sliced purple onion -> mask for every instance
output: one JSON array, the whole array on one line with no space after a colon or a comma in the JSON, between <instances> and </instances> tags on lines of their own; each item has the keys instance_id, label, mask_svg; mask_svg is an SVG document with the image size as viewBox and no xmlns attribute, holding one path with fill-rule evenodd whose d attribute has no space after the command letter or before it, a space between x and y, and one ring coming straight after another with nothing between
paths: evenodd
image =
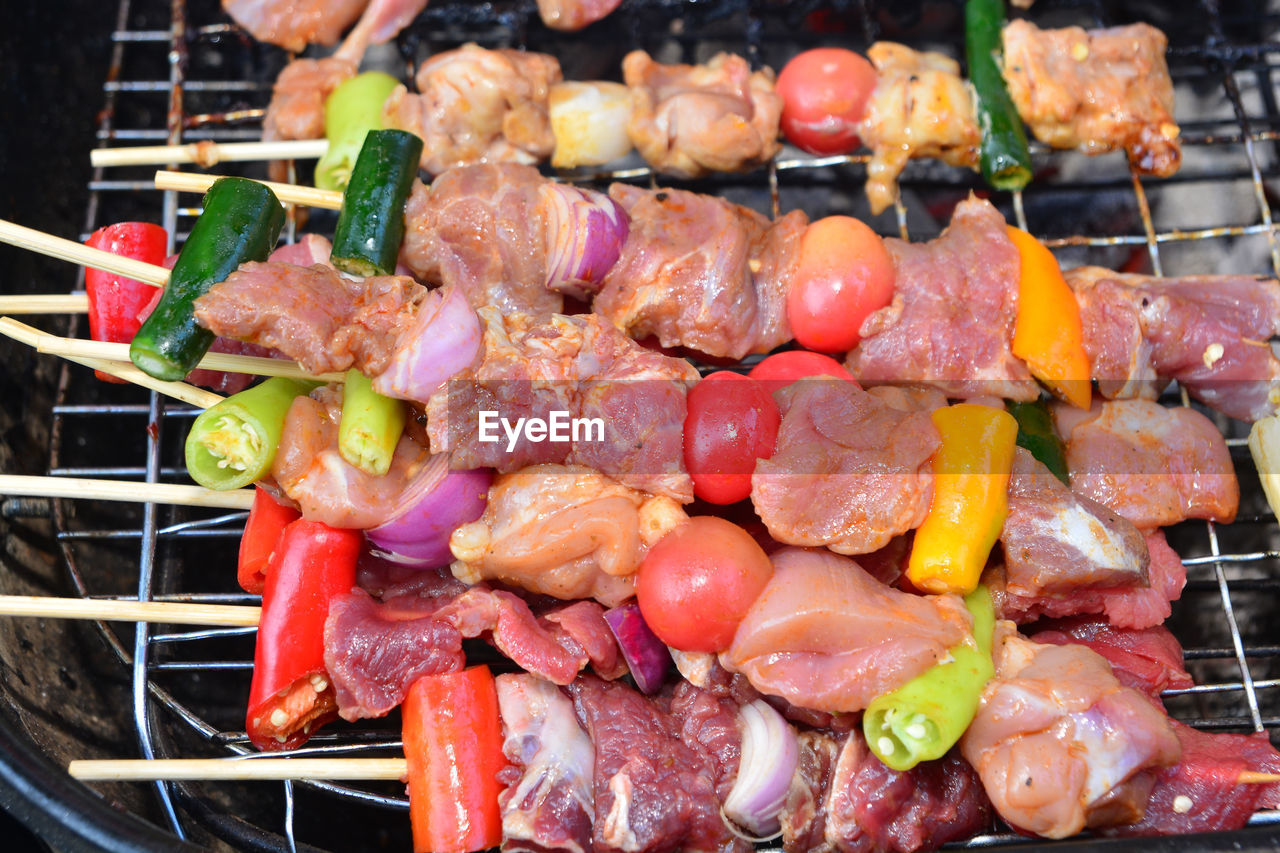
<instances>
[{"instance_id":1,"label":"sliced purple onion","mask_svg":"<svg viewBox=\"0 0 1280 853\"><path fill-rule=\"evenodd\" d=\"M655 693L661 688L671 664L671 658L667 648L654 634L645 621L637 604L630 603L606 610L604 617L613 633L638 688L645 694Z\"/></svg>"},{"instance_id":2,"label":"sliced purple onion","mask_svg":"<svg viewBox=\"0 0 1280 853\"><path fill-rule=\"evenodd\" d=\"M398 336L390 363L381 373L371 379L375 391L386 396L424 403L442 384L459 371L471 365L480 349L482 333L479 319L460 289L456 287L445 287L427 294L419 308L413 325Z\"/></svg>"},{"instance_id":3,"label":"sliced purple onion","mask_svg":"<svg viewBox=\"0 0 1280 853\"><path fill-rule=\"evenodd\" d=\"M723 806L726 815L737 824L757 836L771 836L780 829L779 816L786 794L798 763L799 752L796 733L789 723L771 706L761 699L741 707L739 714L739 725L743 735L738 773Z\"/></svg>"},{"instance_id":4,"label":"sliced purple onion","mask_svg":"<svg viewBox=\"0 0 1280 853\"><path fill-rule=\"evenodd\" d=\"M547 273L545 284L548 289L585 300L599 289L605 276L618 259L629 232L629 216L620 205L603 193L566 184L547 182L539 187L540 198L539 205L546 227Z\"/></svg>"},{"instance_id":5,"label":"sliced purple onion","mask_svg":"<svg viewBox=\"0 0 1280 853\"><path fill-rule=\"evenodd\" d=\"M421 567L445 566L453 560L449 545L450 536L457 527L476 520L484 511L492 478L491 469L451 470L448 466L448 455L441 453L431 457L402 493L396 507L386 521L365 533L379 556L392 562Z\"/></svg>"}]
</instances>

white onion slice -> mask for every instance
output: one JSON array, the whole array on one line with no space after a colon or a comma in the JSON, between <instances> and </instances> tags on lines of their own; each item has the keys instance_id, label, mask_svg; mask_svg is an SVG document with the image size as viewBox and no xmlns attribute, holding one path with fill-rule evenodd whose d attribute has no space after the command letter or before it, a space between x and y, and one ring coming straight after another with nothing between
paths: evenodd
<instances>
[{"instance_id":1,"label":"white onion slice","mask_svg":"<svg viewBox=\"0 0 1280 853\"><path fill-rule=\"evenodd\" d=\"M791 725L773 708L761 699L740 708L739 721L743 736L738 774L723 807L725 816L757 836L772 836L780 828L779 815L798 762L799 752L796 734Z\"/></svg>"},{"instance_id":2,"label":"white onion slice","mask_svg":"<svg viewBox=\"0 0 1280 853\"><path fill-rule=\"evenodd\" d=\"M549 91L549 117L555 141L552 163L555 168L572 168L580 166L599 166L625 156L634 148L626 130L631 112L631 97L628 87L618 83L602 81L571 81L555 84Z\"/></svg>"}]
</instances>

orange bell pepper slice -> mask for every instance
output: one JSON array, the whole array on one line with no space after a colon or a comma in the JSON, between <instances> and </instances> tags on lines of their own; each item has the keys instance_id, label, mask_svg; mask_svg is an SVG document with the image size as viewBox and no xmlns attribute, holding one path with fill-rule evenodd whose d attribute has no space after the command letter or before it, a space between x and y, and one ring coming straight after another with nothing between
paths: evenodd
<instances>
[{"instance_id":1,"label":"orange bell pepper slice","mask_svg":"<svg viewBox=\"0 0 1280 853\"><path fill-rule=\"evenodd\" d=\"M1089 409L1091 401L1090 366L1083 344L1083 335L1079 306L1070 287L1066 282L1054 255L1033 236L1013 226L1007 226L1009 236L1018 250L1021 264L1018 309L1012 345L1013 354L1024 361L1032 374L1054 394L1081 409Z\"/></svg>"}]
</instances>

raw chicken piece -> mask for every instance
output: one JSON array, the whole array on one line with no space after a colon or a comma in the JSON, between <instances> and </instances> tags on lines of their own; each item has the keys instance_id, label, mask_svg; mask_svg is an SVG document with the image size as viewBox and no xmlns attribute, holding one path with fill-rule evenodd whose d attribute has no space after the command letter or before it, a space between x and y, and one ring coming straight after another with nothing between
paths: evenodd
<instances>
[{"instance_id":1,"label":"raw chicken piece","mask_svg":"<svg viewBox=\"0 0 1280 853\"><path fill-rule=\"evenodd\" d=\"M1166 408L1146 400L1098 401L1088 413L1059 404L1053 408L1057 430L1067 443L1067 460L1072 490L1104 505L1143 529L1175 524L1189 518L1203 518L1228 523L1234 519L1239 501L1239 487L1226 443L1212 422L1200 413L1185 407Z\"/></svg>"},{"instance_id":2,"label":"raw chicken piece","mask_svg":"<svg viewBox=\"0 0 1280 853\"><path fill-rule=\"evenodd\" d=\"M877 42L868 49L867 55L877 71L877 83L867 102L865 116L859 128L860 137L873 152L868 168L866 191L873 213L879 214L898 198L897 180L910 158L940 159L949 164L977 169L980 139L969 88L960 76L960 66L953 60L936 52L919 52L898 43Z\"/></svg>"},{"instance_id":3,"label":"raw chicken piece","mask_svg":"<svg viewBox=\"0 0 1280 853\"><path fill-rule=\"evenodd\" d=\"M504 753L512 765L502 770L500 778L508 785L498 797L502 815L503 851L590 853L594 806L593 783L594 747L576 720L573 702L553 684L528 674L502 674L495 678L504 733Z\"/></svg>"},{"instance_id":4,"label":"raw chicken piece","mask_svg":"<svg viewBox=\"0 0 1280 853\"><path fill-rule=\"evenodd\" d=\"M579 30L611 14L619 5L622 0L538 0L538 8L541 19L548 28L563 31L574 31Z\"/></svg>"},{"instance_id":5,"label":"raw chicken piece","mask_svg":"<svg viewBox=\"0 0 1280 853\"><path fill-rule=\"evenodd\" d=\"M469 43L460 48L437 54L422 65L415 78L418 94L411 94L405 86L397 87L384 105L383 118L387 127L409 130L424 140L421 167L435 176L454 166L498 162L535 163L549 156L555 145L548 116L549 87L563 79L558 61L550 55L509 49L489 50Z\"/></svg>"},{"instance_id":6,"label":"raw chicken piece","mask_svg":"<svg viewBox=\"0 0 1280 853\"><path fill-rule=\"evenodd\" d=\"M804 213L795 210L773 224L756 212L712 196L671 189L647 190L615 183L609 193L630 215L630 229L620 257L608 273L592 309L637 340L654 335L663 347L684 346L712 356L739 359L747 354L769 352L792 337L786 318L786 295L798 256L799 243L808 221Z\"/></svg>"},{"instance_id":7,"label":"raw chicken piece","mask_svg":"<svg viewBox=\"0 0 1280 853\"><path fill-rule=\"evenodd\" d=\"M456 167L445 172L428 187L416 181L405 208L406 229L399 259L420 281L453 285L462 289L473 308L493 306L505 312L550 313L562 310L562 296L544 287L547 271L544 219L538 204L540 186L547 181L531 166L507 163Z\"/></svg>"},{"instance_id":8,"label":"raw chicken piece","mask_svg":"<svg viewBox=\"0 0 1280 853\"><path fill-rule=\"evenodd\" d=\"M334 45L345 30L354 23L364 10L370 0L222 0L223 9L241 27L249 32L255 39L277 45L295 53L303 50L309 44Z\"/></svg>"},{"instance_id":9,"label":"raw chicken piece","mask_svg":"<svg viewBox=\"0 0 1280 853\"><path fill-rule=\"evenodd\" d=\"M1154 398L1169 380L1177 380L1193 397L1231 417L1253 421L1273 413L1280 402L1280 364L1267 341L1280 332L1280 282L1249 276L1191 276L1169 279L1113 272L1099 267L1081 267L1065 274L1080 304L1085 348L1091 364L1091 375L1099 380L1099 389L1107 398Z\"/></svg>"},{"instance_id":10,"label":"raw chicken piece","mask_svg":"<svg viewBox=\"0 0 1280 853\"><path fill-rule=\"evenodd\" d=\"M862 710L876 697L893 690L941 660L970 633L972 621L958 596L917 596L885 587L866 574L853 560L826 551L785 548L770 556L775 572L738 627L731 647L720 658L727 669L744 673L756 689L808 709L836 713Z\"/></svg>"},{"instance_id":11,"label":"raw chicken piece","mask_svg":"<svg viewBox=\"0 0 1280 853\"><path fill-rule=\"evenodd\" d=\"M1018 112L1039 140L1055 148L1077 148L1093 155L1124 148L1132 164L1143 174L1167 176L1177 171L1181 156L1178 125L1173 120L1174 93L1165 58L1167 39L1162 32L1144 23L1087 31L1077 27L1043 30L1025 20L1012 20L1003 30L1004 63L1003 74Z\"/></svg>"},{"instance_id":12,"label":"raw chicken piece","mask_svg":"<svg viewBox=\"0 0 1280 853\"><path fill-rule=\"evenodd\" d=\"M761 166L782 148L778 138L782 99L774 90L774 74L769 68L752 72L745 58L721 52L704 65L666 65L656 62L645 52L637 49L623 59L624 82L632 89L632 113L627 131L644 159L658 172L688 178L698 177L713 171L744 171Z\"/></svg>"},{"instance_id":13,"label":"raw chicken piece","mask_svg":"<svg viewBox=\"0 0 1280 853\"><path fill-rule=\"evenodd\" d=\"M683 511L668 498L652 498L619 484L596 471L579 466L537 465L495 479L483 517L454 531L450 543L455 556L454 575L469 583L490 579L562 599L593 598L610 607L618 605L635 593L633 575L655 537L641 526L646 505L669 501L673 515L684 517Z\"/></svg>"},{"instance_id":14,"label":"raw chicken piece","mask_svg":"<svg viewBox=\"0 0 1280 853\"><path fill-rule=\"evenodd\" d=\"M1018 400L1036 400L1040 393L1025 364L1011 353L1011 342L1016 318L1020 264L1017 249L1008 237L1004 217L988 202L972 196L957 206L950 225L937 239L920 245L889 238L884 242L895 264L895 294L890 305L868 315L861 328L862 340L845 361L854 376L865 384L914 382L931 385L953 398L996 397Z\"/></svg>"},{"instance_id":15,"label":"raw chicken piece","mask_svg":"<svg viewBox=\"0 0 1280 853\"><path fill-rule=\"evenodd\" d=\"M978 772L999 816L1020 830L1051 838L1065 838L1087 827L1131 822L1141 818L1155 770L1176 765L1182 751L1166 717L1141 692L1121 686L1105 659L1082 645L1040 645L1018 635L1010 623L1000 622L997 628L995 651L996 676L985 688L977 716L960 741L962 753Z\"/></svg>"},{"instance_id":16,"label":"raw chicken piece","mask_svg":"<svg viewBox=\"0 0 1280 853\"><path fill-rule=\"evenodd\" d=\"M897 410L848 380L818 380L796 382L775 394L784 415L772 458L758 460L752 479L752 503L775 541L794 545L825 546L841 554L868 554L885 546L895 536L918 527L929 510L933 482L931 458L941 441L928 413Z\"/></svg>"},{"instance_id":17,"label":"raw chicken piece","mask_svg":"<svg viewBox=\"0 0 1280 853\"><path fill-rule=\"evenodd\" d=\"M355 74L358 63L338 56L317 59L299 59L289 63L274 82L272 96L263 120L263 141L318 139L325 136L323 104L333 90Z\"/></svg>"}]
</instances>

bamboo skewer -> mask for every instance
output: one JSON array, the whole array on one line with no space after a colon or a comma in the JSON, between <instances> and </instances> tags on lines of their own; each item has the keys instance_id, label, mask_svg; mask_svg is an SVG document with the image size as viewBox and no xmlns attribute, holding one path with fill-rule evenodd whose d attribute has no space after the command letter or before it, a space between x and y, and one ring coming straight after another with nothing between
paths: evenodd
<instances>
[{"instance_id":1,"label":"bamboo skewer","mask_svg":"<svg viewBox=\"0 0 1280 853\"><path fill-rule=\"evenodd\" d=\"M88 760L72 761L67 768L71 776L86 781L124 780L131 781L170 780L177 781L301 780L310 779L349 780L401 780L407 776L407 764L404 758L248 758L180 759Z\"/></svg>"},{"instance_id":2,"label":"bamboo skewer","mask_svg":"<svg viewBox=\"0 0 1280 853\"><path fill-rule=\"evenodd\" d=\"M25 475L0 475L0 495L12 495L159 503L244 510L251 509L254 496L253 489L237 489L225 491L216 491L192 485L84 478L30 476Z\"/></svg>"},{"instance_id":3,"label":"bamboo skewer","mask_svg":"<svg viewBox=\"0 0 1280 853\"><path fill-rule=\"evenodd\" d=\"M0 295L0 315L25 314L68 314L75 313L82 314L88 312L88 298L85 292L65 294L46 294Z\"/></svg>"},{"instance_id":4,"label":"bamboo skewer","mask_svg":"<svg viewBox=\"0 0 1280 853\"><path fill-rule=\"evenodd\" d=\"M341 210L344 193L299 185L265 181L259 182L271 189L281 202L298 204L333 210ZM158 189L205 193L217 180L224 176L161 170L156 172L154 181Z\"/></svg>"},{"instance_id":5,"label":"bamboo skewer","mask_svg":"<svg viewBox=\"0 0 1280 853\"><path fill-rule=\"evenodd\" d=\"M208 140L180 145L156 146L140 146L93 149L90 155L91 164L96 167L135 165L157 165L187 163L196 163L203 167L209 167L219 162L271 160L278 159L317 159L327 152L329 144L327 139L313 140L289 140L264 142L216 143Z\"/></svg>"},{"instance_id":6,"label":"bamboo skewer","mask_svg":"<svg viewBox=\"0 0 1280 853\"><path fill-rule=\"evenodd\" d=\"M1255 771L1243 771L1237 779L1237 784L1267 784L1280 782L1280 774Z\"/></svg>"},{"instance_id":7,"label":"bamboo skewer","mask_svg":"<svg viewBox=\"0 0 1280 853\"><path fill-rule=\"evenodd\" d=\"M172 382L155 379L130 363L91 357L63 355L69 360L104 372L131 383L136 384L204 409L208 408L225 399L220 395L183 382ZM40 330L7 317L0 317L0 333L38 349L40 340L47 336Z\"/></svg>"},{"instance_id":8,"label":"bamboo skewer","mask_svg":"<svg viewBox=\"0 0 1280 853\"><path fill-rule=\"evenodd\" d=\"M119 274L161 288L167 283L170 272L165 268L107 252L4 220L0 220L0 241L39 253L73 262L81 265Z\"/></svg>"},{"instance_id":9,"label":"bamboo skewer","mask_svg":"<svg viewBox=\"0 0 1280 853\"><path fill-rule=\"evenodd\" d=\"M258 625L262 610L259 606L99 599L63 598L59 597L2 595L0 599L0 616L30 617L87 620L144 622L183 625L229 627L254 627Z\"/></svg>"}]
</instances>

